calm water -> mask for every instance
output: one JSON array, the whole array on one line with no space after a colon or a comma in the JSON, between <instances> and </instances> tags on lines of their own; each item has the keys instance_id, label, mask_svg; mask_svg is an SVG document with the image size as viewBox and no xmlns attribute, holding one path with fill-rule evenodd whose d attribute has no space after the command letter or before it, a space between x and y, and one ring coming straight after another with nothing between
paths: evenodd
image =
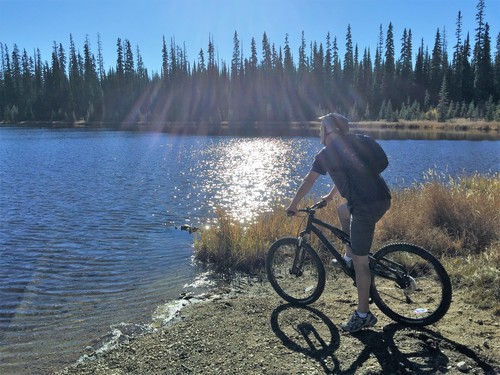
<instances>
[{"instance_id":1,"label":"calm water","mask_svg":"<svg viewBox=\"0 0 500 375\"><path fill-rule=\"evenodd\" d=\"M132 334L148 330L153 317L160 319L157 307L175 298L203 272L192 262L192 236L175 228L184 223L199 225L209 223L216 207L222 207L243 221L250 221L259 213L269 208L271 202L290 198L309 167L313 156L321 148L316 138L262 138L174 136L154 133L0 128L0 374L41 373L76 361L81 355L122 334ZM384 174L392 188L407 186L422 179L425 171L432 169L456 176L500 171L500 141L380 140L390 159L390 167ZM330 182L325 176L315 190L317 196L328 190Z\"/></svg>"}]
</instances>

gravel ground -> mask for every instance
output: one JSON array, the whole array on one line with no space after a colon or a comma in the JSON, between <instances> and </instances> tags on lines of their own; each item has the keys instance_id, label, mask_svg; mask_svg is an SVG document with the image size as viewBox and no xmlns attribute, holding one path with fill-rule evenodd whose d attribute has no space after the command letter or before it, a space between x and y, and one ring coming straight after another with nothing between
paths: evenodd
<instances>
[{"instance_id":1,"label":"gravel ground","mask_svg":"<svg viewBox=\"0 0 500 375\"><path fill-rule=\"evenodd\" d=\"M455 291L451 309L440 322L422 329L410 329L399 325L387 318L373 305L372 312L380 318L377 326L352 335L344 333L339 327L355 309L355 290L351 283L336 283L329 280L322 296L317 302L306 308L292 307L279 298L267 282L254 282L246 280L235 287L222 288L202 301L195 298L176 314L175 319L152 333L122 342L116 348L104 353L92 355L83 362L63 369L55 374L90 374L94 375L131 374L463 374L500 374L500 326L498 317L470 306L459 292Z\"/></svg>"}]
</instances>

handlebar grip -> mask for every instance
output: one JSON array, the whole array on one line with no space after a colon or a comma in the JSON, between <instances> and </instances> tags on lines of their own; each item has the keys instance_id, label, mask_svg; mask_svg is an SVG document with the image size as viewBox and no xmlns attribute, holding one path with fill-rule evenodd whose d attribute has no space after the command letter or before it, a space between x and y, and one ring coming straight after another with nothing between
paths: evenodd
<instances>
[{"instance_id":1,"label":"handlebar grip","mask_svg":"<svg viewBox=\"0 0 500 375\"><path fill-rule=\"evenodd\" d=\"M319 208L323 208L327 205L327 201L325 199L321 200L319 203L318 201L317 207Z\"/></svg>"}]
</instances>

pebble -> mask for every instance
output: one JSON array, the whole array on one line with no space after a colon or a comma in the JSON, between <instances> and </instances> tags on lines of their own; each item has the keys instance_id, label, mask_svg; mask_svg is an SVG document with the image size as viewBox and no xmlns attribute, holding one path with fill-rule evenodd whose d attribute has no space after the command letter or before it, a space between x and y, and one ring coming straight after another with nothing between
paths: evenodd
<instances>
[{"instance_id":1,"label":"pebble","mask_svg":"<svg viewBox=\"0 0 500 375\"><path fill-rule=\"evenodd\" d=\"M460 361L462 362L458 362L456 366L459 371L465 372L469 370L469 368L466 362L464 361Z\"/></svg>"}]
</instances>

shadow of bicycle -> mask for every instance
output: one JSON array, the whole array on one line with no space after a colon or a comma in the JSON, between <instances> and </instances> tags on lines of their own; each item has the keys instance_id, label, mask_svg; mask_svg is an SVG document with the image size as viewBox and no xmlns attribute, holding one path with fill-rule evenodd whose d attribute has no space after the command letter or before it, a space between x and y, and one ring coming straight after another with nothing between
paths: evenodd
<instances>
[{"instance_id":1,"label":"shadow of bicycle","mask_svg":"<svg viewBox=\"0 0 500 375\"><path fill-rule=\"evenodd\" d=\"M394 323L385 326L382 331L365 330L349 336L342 340L342 344L353 346L352 340L358 340L360 344L353 345L360 350L354 360L345 360L351 363L343 363L342 370L340 361L335 354L341 345L341 337L335 324L322 312L309 306L303 307L298 307L288 304L277 306L271 315L271 326L273 331L285 347L314 359L321 365L326 374L357 374L375 358L381 369L376 373L405 374L418 374L429 375L439 373L450 373L450 366L456 365L450 361L449 355L454 353L475 367L482 370L484 374L498 374L498 369L489 364L471 349L446 338L441 335L426 328L413 329Z\"/></svg>"},{"instance_id":2,"label":"shadow of bicycle","mask_svg":"<svg viewBox=\"0 0 500 375\"><path fill-rule=\"evenodd\" d=\"M318 361L325 370L326 373L330 373L339 368L339 362L333 353L338 349L340 341L340 336L338 330L331 320L319 310L307 306L303 307L296 307L289 304L285 304L280 306L274 310L271 316L271 326L273 331L286 347L292 350L306 355Z\"/></svg>"}]
</instances>

